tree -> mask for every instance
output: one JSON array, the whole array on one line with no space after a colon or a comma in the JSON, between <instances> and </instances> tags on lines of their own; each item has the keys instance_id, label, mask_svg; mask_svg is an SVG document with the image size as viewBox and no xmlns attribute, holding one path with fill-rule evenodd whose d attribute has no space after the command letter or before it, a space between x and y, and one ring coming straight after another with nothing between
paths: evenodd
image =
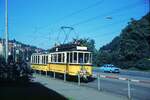
<instances>
[{"instance_id":1,"label":"tree","mask_svg":"<svg viewBox=\"0 0 150 100\"><path fill-rule=\"evenodd\" d=\"M142 18L140 20L136 20L132 18L131 20L126 27L122 30L121 34L112 40L111 42L104 46L99 49L97 60L98 60L97 64L110 63L114 64L122 68L129 68L134 67L142 69L146 69L150 68L150 61L145 59L149 59L150 57L150 20L150 13L149 13ZM146 66L147 64L147 68Z\"/></svg>"}]
</instances>

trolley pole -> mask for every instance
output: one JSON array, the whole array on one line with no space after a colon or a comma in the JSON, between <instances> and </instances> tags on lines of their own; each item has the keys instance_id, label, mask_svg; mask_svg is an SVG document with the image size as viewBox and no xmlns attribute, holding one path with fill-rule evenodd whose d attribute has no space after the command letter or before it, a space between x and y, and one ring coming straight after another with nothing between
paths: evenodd
<instances>
[{"instance_id":1,"label":"trolley pole","mask_svg":"<svg viewBox=\"0 0 150 100\"><path fill-rule=\"evenodd\" d=\"M7 64L8 61L8 0L5 0L5 60Z\"/></svg>"}]
</instances>

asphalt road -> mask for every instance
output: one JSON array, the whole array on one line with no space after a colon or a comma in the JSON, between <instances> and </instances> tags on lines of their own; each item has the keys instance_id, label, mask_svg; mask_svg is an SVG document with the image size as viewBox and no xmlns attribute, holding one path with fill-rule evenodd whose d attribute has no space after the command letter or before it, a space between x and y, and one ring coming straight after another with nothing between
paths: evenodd
<instances>
[{"instance_id":1,"label":"asphalt road","mask_svg":"<svg viewBox=\"0 0 150 100\"><path fill-rule=\"evenodd\" d=\"M127 81L118 80L110 79L105 79L103 78L100 80L101 88L102 93L103 91L112 93L125 96L127 97L128 90L127 86L128 87ZM131 82L131 96L133 100L150 100L150 85L145 84L135 83ZM97 78L95 81L91 82L84 84L86 83L82 83L82 85L93 88L97 89L97 84L98 86Z\"/></svg>"},{"instance_id":2,"label":"asphalt road","mask_svg":"<svg viewBox=\"0 0 150 100\"><path fill-rule=\"evenodd\" d=\"M150 78L150 72L136 71L123 70L122 69L118 75L124 75L133 77L137 77L146 78ZM94 72L102 72L97 68L92 71Z\"/></svg>"},{"instance_id":3,"label":"asphalt road","mask_svg":"<svg viewBox=\"0 0 150 100\"><path fill-rule=\"evenodd\" d=\"M101 81L101 85L102 91L105 91L121 95L127 96L127 81L120 80L110 79L106 79L102 78ZM131 93L132 99L143 100L150 100L150 84L140 83L131 82ZM119 74L105 73L100 72L98 69L97 69L93 70L94 75L95 74L100 73L104 75L111 76L112 76L112 75L126 78L135 79L141 80L150 81L150 72L133 71L123 70L121 70ZM87 84L83 84L85 85L93 88L97 88L97 78L96 80Z\"/></svg>"},{"instance_id":4,"label":"asphalt road","mask_svg":"<svg viewBox=\"0 0 150 100\"><path fill-rule=\"evenodd\" d=\"M120 74L123 75L135 76L139 77L150 78L150 72L148 72L136 71L122 70L121 70Z\"/></svg>"},{"instance_id":5,"label":"asphalt road","mask_svg":"<svg viewBox=\"0 0 150 100\"><path fill-rule=\"evenodd\" d=\"M102 92L107 92L123 96L127 97L128 90L127 86L128 87L127 81L121 80L111 79L101 78L100 80L101 88ZM132 100L150 100L150 84L142 83L131 82L131 96ZM110 76L114 75L127 77L130 78L135 79L146 80L150 80L150 77L148 77L149 73L145 75L144 74L143 72L132 72L124 71L122 74L122 72L119 74L104 73L100 73L102 74ZM96 90L97 90L97 79L94 80L94 81L86 83L82 82L81 85L84 86L88 87L93 88ZM78 83L74 81L75 82L70 81L71 83L76 84ZM94 71L93 73L99 73L98 71ZM130 75L127 74L130 73Z\"/></svg>"}]
</instances>

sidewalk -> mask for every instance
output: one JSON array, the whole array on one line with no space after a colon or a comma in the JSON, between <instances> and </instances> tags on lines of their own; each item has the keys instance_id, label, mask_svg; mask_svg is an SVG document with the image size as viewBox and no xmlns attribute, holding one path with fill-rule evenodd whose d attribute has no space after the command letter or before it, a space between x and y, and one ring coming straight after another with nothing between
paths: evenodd
<instances>
[{"instance_id":1,"label":"sidewalk","mask_svg":"<svg viewBox=\"0 0 150 100\"><path fill-rule=\"evenodd\" d=\"M37 75L35 75L33 76L37 78L34 79L34 81L39 82L48 88L49 88L63 95L68 98L70 99L68 100L127 100L127 98L121 96L108 93L104 92L101 92L97 90L91 88L80 86L76 85L78 84L74 84L67 82L63 82L63 80L55 79L49 77Z\"/></svg>"}]
</instances>

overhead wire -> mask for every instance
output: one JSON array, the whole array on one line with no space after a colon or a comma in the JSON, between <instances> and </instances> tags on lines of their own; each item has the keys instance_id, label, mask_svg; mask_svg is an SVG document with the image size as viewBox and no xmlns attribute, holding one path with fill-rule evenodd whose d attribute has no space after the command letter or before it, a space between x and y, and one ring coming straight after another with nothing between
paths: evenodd
<instances>
[{"instance_id":1,"label":"overhead wire","mask_svg":"<svg viewBox=\"0 0 150 100\"><path fill-rule=\"evenodd\" d=\"M130 8L137 6L139 6L137 5L141 3L138 1L138 2L130 4L130 5L123 6L123 7L112 10L109 12L102 14L104 15L99 15L89 18L85 20L83 20L79 22L75 23L69 26L73 26L71 27L76 26L87 23L88 22L95 20L103 16L104 16L116 13L117 12L125 10L129 10L125 8L127 8L132 7Z\"/></svg>"},{"instance_id":2,"label":"overhead wire","mask_svg":"<svg viewBox=\"0 0 150 100\"><path fill-rule=\"evenodd\" d=\"M71 17L82 12L87 10L91 8L93 8L97 6L98 6L104 2L104 0L101 0L99 1L87 6L88 7L82 8L80 9L71 13L60 18L56 21L54 21L56 22L52 24L56 24L60 22L65 20L66 19ZM51 26L52 25L49 25L40 27L38 28L41 29Z\"/></svg>"}]
</instances>

